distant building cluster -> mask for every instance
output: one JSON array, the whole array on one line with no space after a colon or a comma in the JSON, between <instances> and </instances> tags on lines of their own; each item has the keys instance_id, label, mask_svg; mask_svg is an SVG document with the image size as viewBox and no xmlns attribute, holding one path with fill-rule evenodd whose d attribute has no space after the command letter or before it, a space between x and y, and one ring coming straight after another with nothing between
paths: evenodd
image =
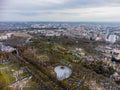
<instances>
[{"instance_id":1,"label":"distant building cluster","mask_svg":"<svg viewBox=\"0 0 120 90\"><path fill-rule=\"evenodd\" d=\"M8 30L15 31L25 33L33 34L38 33L36 34L42 35L47 37L58 36L64 36L62 35L73 37L80 38L84 38L97 41L105 41L110 43L114 43L118 41L120 41L120 26L118 25L106 24L102 25L104 24L73 24L75 23L71 24L67 23L68 24L64 23L24 23L12 24L0 23L0 30L6 30L10 31ZM2 34L0 34L0 40L2 39L6 39L10 37L11 35L11 33L8 33L4 35Z\"/></svg>"}]
</instances>

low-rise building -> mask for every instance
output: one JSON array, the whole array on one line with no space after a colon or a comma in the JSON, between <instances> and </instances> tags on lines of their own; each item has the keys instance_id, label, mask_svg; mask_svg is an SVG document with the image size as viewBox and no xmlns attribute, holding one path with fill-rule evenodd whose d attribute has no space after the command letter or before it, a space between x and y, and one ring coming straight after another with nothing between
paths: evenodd
<instances>
[{"instance_id":1,"label":"low-rise building","mask_svg":"<svg viewBox=\"0 0 120 90\"><path fill-rule=\"evenodd\" d=\"M7 53L13 52L15 49L16 51L16 49L10 46L8 46L2 45L1 47L1 51Z\"/></svg>"}]
</instances>

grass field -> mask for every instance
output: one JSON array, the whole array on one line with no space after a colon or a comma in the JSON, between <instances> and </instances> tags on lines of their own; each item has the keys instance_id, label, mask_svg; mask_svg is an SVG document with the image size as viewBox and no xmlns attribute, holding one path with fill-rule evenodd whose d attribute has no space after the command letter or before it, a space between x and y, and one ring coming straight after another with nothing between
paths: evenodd
<instances>
[{"instance_id":1,"label":"grass field","mask_svg":"<svg viewBox=\"0 0 120 90\"><path fill-rule=\"evenodd\" d=\"M0 73L0 82L1 80L0 86L4 86L16 80L14 79L16 78L12 77L11 73L12 74L13 73L9 70L1 70Z\"/></svg>"},{"instance_id":2,"label":"grass field","mask_svg":"<svg viewBox=\"0 0 120 90\"><path fill-rule=\"evenodd\" d=\"M13 32L14 36L21 37L27 38L25 37L32 37L28 34L20 33L14 33Z\"/></svg>"},{"instance_id":3,"label":"grass field","mask_svg":"<svg viewBox=\"0 0 120 90\"><path fill-rule=\"evenodd\" d=\"M0 69L1 67L0 74L0 86L5 86L10 83L15 81L15 77L13 77L13 73L15 70L19 70L20 68L17 66L16 65L10 66L12 64L0 64ZM12 72L12 70L13 70L13 71Z\"/></svg>"}]
</instances>

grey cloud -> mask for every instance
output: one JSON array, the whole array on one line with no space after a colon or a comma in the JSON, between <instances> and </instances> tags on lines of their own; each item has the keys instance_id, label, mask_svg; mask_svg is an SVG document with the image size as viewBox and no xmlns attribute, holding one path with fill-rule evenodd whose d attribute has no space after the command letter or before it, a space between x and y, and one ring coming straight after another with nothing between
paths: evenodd
<instances>
[{"instance_id":1,"label":"grey cloud","mask_svg":"<svg viewBox=\"0 0 120 90\"><path fill-rule=\"evenodd\" d=\"M68 9L83 8L90 8L95 7L110 6L119 6L120 4L120 0L67 0L62 3L60 4L49 3L51 4L44 4L42 5L38 3L34 4L28 3L27 5L27 3L20 5L22 4L18 5L14 5L14 7L10 7L6 9L12 9L19 10L23 11L21 10L25 11L32 10L61 10Z\"/></svg>"},{"instance_id":2,"label":"grey cloud","mask_svg":"<svg viewBox=\"0 0 120 90\"><path fill-rule=\"evenodd\" d=\"M9 7L8 9L14 10L14 9L20 12L16 12L16 14L19 14L25 16L34 16L46 14L53 14L55 13L67 15L70 14L68 15L73 14L80 14L78 13L66 13L56 12L56 10L65 10L70 9L85 8L90 8L97 7L110 6L114 6L118 5L116 6L120 5L120 0L66 0L66 1L60 4L46 4L48 5L44 4L42 5L38 3L31 4L31 3L26 4L26 3L22 5L16 5L13 7ZM33 12L35 11L40 11L38 12Z\"/></svg>"},{"instance_id":3,"label":"grey cloud","mask_svg":"<svg viewBox=\"0 0 120 90\"><path fill-rule=\"evenodd\" d=\"M120 7L120 0L65 0L64 2L57 4L59 3L49 3L51 4L37 3L35 0L34 3L28 2L26 1L24 4L24 0L21 0L22 3L18 3L18 2L13 5L12 4L9 8L9 5L7 5L3 7L0 6L0 8L3 8L1 9L0 10L0 15L1 13L4 14L9 14L7 15L11 14L15 16L20 16L24 18L25 17L31 17L33 18L34 16L39 17L37 16L42 16L46 17L50 15L55 15L69 17L70 16L76 16L74 15L78 16L83 15L83 16L88 14L91 13L91 14L95 13L106 13L102 11L94 11L89 12L89 8L103 7L105 6L112 7L116 7L114 6ZM73 12L75 11L70 12L70 10L68 11L66 10L71 9L79 9L81 8L83 10L76 12L77 11ZM1 10L5 10L4 9L10 11L8 12L4 12L6 11L1 12ZM0 0L0 4L1 3L3 4L4 2L3 1L5 0ZM85 9L86 11L86 12L84 11ZM54 16L56 17L58 16Z\"/></svg>"},{"instance_id":4,"label":"grey cloud","mask_svg":"<svg viewBox=\"0 0 120 90\"><path fill-rule=\"evenodd\" d=\"M66 9L71 8L69 9L80 8L88 8L97 7L110 6L119 6L120 4L120 0L71 0L67 1L61 5L59 6L55 6L55 9ZM54 10L54 5L53 8Z\"/></svg>"}]
</instances>

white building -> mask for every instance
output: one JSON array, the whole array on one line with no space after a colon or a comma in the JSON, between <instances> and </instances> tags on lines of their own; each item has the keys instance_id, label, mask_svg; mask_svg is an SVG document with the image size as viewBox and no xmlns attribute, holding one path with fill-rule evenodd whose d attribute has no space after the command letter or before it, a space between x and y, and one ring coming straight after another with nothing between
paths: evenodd
<instances>
[{"instance_id":1,"label":"white building","mask_svg":"<svg viewBox=\"0 0 120 90\"><path fill-rule=\"evenodd\" d=\"M2 45L1 47L1 51L4 52L9 53L14 51L16 49L10 46L8 46Z\"/></svg>"},{"instance_id":2,"label":"white building","mask_svg":"<svg viewBox=\"0 0 120 90\"><path fill-rule=\"evenodd\" d=\"M117 35L109 35L109 37L105 40L111 43L115 43L117 39Z\"/></svg>"},{"instance_id":3,"label":"white building","mask_svg":"<svg viewBox=\"0 0 120 90\"><path fill-rule=\"evenodd\" d=\"M4 35L5 34L1 35L0 36L0 40L5 40L11 37L12 35L12 33L7 33Z\"/></svg>"},{"instance_id":4,"label":"white building","mask_svg":"<svg viewBox=\"0 0 120 90\"><path fill-rule=\"evenodd\" d=\"M56 67L55 67L54 71L56 72L57 78L58 80L62 80L66 79L70 77L72 73L72 70L69 68L65 66L58 66Z\"/></svg>"},{"instance_id":5,"label":"white building","mask_svg":"<svg viewBox=\"0 0 120 90\"><path fill-rule=\"evenodd\" d=\"M47 31L45 36L49 36L47 37L52 36L60 36L61 34L62 33L51 31L48 32Z\"/></svg>"}]
</instances>

